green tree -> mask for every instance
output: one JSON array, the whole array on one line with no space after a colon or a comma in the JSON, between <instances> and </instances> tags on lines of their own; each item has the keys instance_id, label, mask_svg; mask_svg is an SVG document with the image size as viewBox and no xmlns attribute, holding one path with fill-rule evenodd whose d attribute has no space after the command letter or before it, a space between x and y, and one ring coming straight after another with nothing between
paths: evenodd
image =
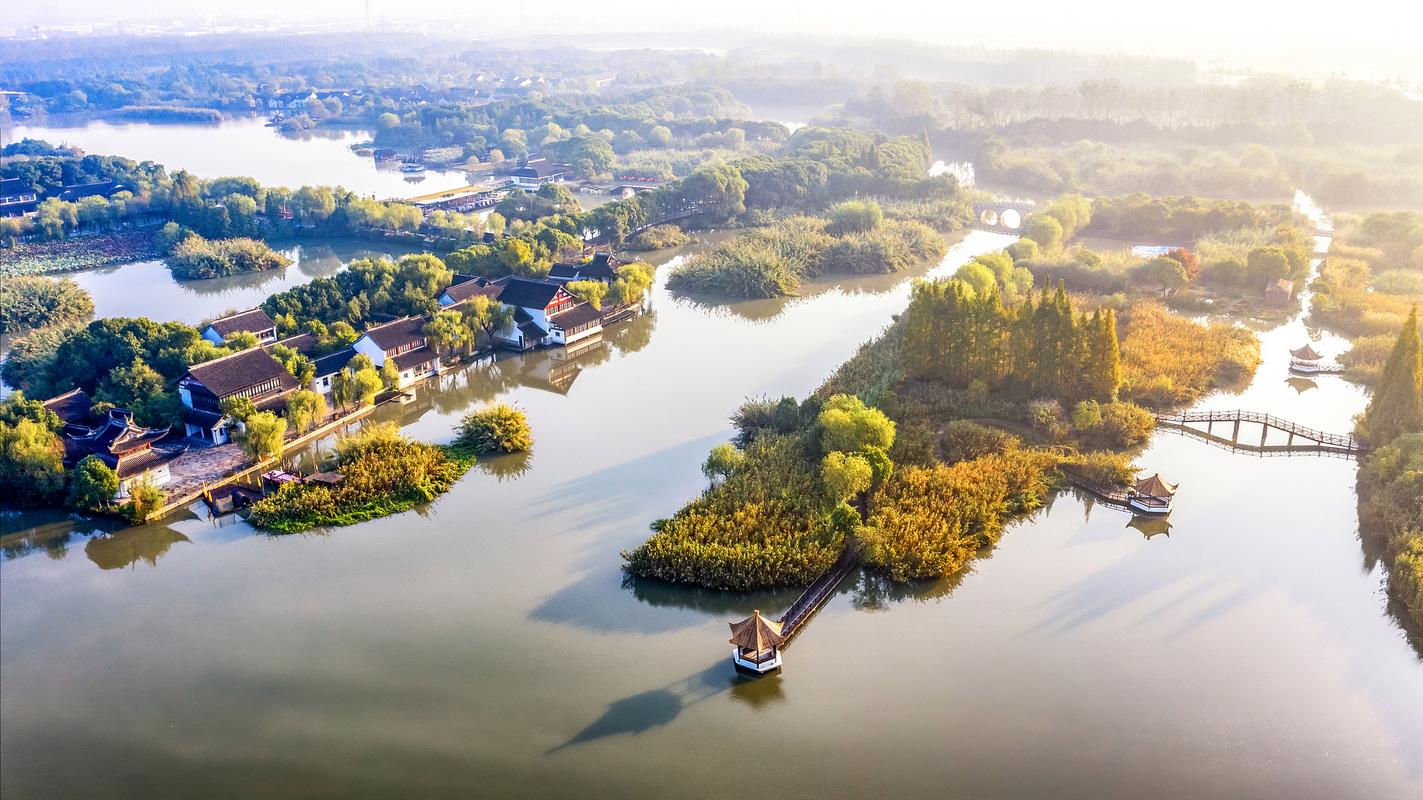
<instances>
[{"instance_id":1,"label":"green tree","mask_svg":"<svg viewBox=\"0 0 1423 800\"><path fill-rule=\"evenodd\" d=\"M0 487L5 488L3 494L21 505L45 504L60 495L64 486L63 456L64 448L58 436L45 424L31 419L21 419L13 424L0 421Z\"/></svg>"},{"instance_id":2,"label":"green tree","mask_svg":"<svg viewBox=\"0 0 1423 800\"><path fill-rule=\"evenodd\" d=\"M253 458L261 460L270 457L280 458L283 452L284 436L287 429L287 420L270 412L258 412L248 417L245 423L245 429L241 437L241 442L244 448Z\"/></svg>"},{"instance_id":3,"label":"green tree","mask_svg":"<svg viewBox=\"0 0 1423 800\"><path fill-rule=\"evenodd\" d=\"M288 398L286 404L286 417L292 429L299 434L305 432L323 421L329 412L323 395L310 390L303 389L293 392Z\"/></svg>"},{"instance_id":4,"label":"green tree","mask_svg":"<svg viewBox=\"0 0 1423 800\"><path fill-rule=\"evenodd\" d=\"M491 338L500 330L512 324L514 311L511 307L503 305L486 296L478 295L461 304L460 311L466 325L473 331L482 332L486 338Z\"/></svg>"},{"instance_id":5,"label":"green tree","mask_svg":"<svg viewBox=\"0 0 1423 800\"><path fill-rule=\"evenodd\" d=\"M821 435L820 439L823 450L827 452L853 452L872 446L888 451L894 442L895 424L879 409L866 406L857 396L840 394L833 396L826 401L818 418Z\"/></svg>"},{"instance_id":6,"label":"green tree","mask_svg":"<svg viewBox=\"0 0 1423 800\"><path fill-rule=\"evenodd\" d=\"M149 399L164 392L165 384L163 376L149 366L136 355L128 365L114 368L99 383L96 399L109 402L120 408L136 409Z\"/></svg>"},{"instance_id":7,"label":"green tree","mask_svg":"<svg viewBox=\"0 0 1423 800\"><path fill-rule=\"evenodd\" d=\"M347 400L360 405L368 405L373 404L377 395L385 385L381 375L368 361L365 367L352 371L348 379Z\"/></svg>"},{"instance_id":8,"label":"green tree","mask_svg":"<svg viewBox=\"0 0 1423 800\"><path fill-rule=\"evenodd\" d=\"M669 128L661 125L656 125L650 129L646 137L647 143L654 148L667 148L671 146L673 142L673 135Z\"/></svg>"},{"instance_id":9,"label":"green tree","mask_svg":"<svg viewBox=\"0 0 1423 800\"><path fill-rule=\"evenodd\" d=\"M1036 242L1043 252L1052 253L1056 252L1063 244L1064 232L1062 224L1054 217L1044 214L1031 214L1024 223L1024 238Z\"/></svg>"},{"instance_id":10,"label":"green tree","mask_svg":"<svg viewBox=\"0 0 1423 800\"><path fill-rule=\"evenodd\" d=\"M470 352L473 348L473 342L476 331L472 330L459 311L440 311L433 315L430 322L425 325L422 330L430 346L438 355L445 356Z\"/></svg>"},{"instance_id":11,"label":"green tree","mask_svg":"<svg viewBox=\"0 0 1423 800\"><path fill-rule=\"evenodd\" d=\"M380 380L385 389L393 391L400 388L401 377L399 368L396 364L393 358L387 357L384 362L379 372Z\"/></svg>"},{"instance_id":12,"label":"green tree","mask_svg":"<svg viewBox=\"0 0 1423 800\"><path fill-rule=\"evenodd\" d=\"M1139 267L1139 274L1144 281L1159 285L1163 293L1178 290L1185 287L1189 281L1189 275L1184 265L1178 260L1165 256L1160 256L1149 261Z\"/></svg>"},{"instance_id":13,"label":"green tree","mask_svg":"<svg viewBox=\"0 0 1423 800\"><path fill-rule=\"evenodd\" d=\"M89 455L76 464L71 479L68 499L70 506L83 511L97 511L107 507L118 492L120 483L117 473L95 455Z\"/></svg>"},{"instance_id":14,"label":"green tree","mask_svg":"<svg viewBox=\"0 0 1423 800\"><path fill-rule=\"evenodd\" d=\"M1256 247L1248 253L1246 269L1248 277L1257 287L1285 278L1290 272L1290 266L1288 258L1281 247Z\"/></svg>"},{"instance_id":15,"label":"green tree","mask_svg":"<svg viewBox=\"0 0 1423 800\"><path fill-rule=\"evenodd\" d=\"M564 286L567 291L577 297L588 302L596 309L601 309L604 297L608 294L609 286L601 281L595 280L568 281Z\"/></svg>"},{"instance_id":16,"label":"green tree","mask_svg":"<svg viewBox=\"0 0 1423 800\"><path fill-rule=\"evenodd\" d=\"M243 423L258 411L255 404L250 397L240 396L233 396L221 400L220 408L224 416L236 423Z\"/></svg>"},{"instance_id":17,"label":"green tree","mask_svg":"<svg viewBox=\"0 0 1423 800\"><path fill-rule=\"evenodd\" d=\"M821 464L821 478L828 491L835 499L840 500L852 498L869 489L873 481L873 471L869 462L859 453L830 452L825 455Z\"/></svg>"},{"instance_id":18,"label":"green tree","mask_svg":"<svg viewBox=\"0 0 1423 800\"><path fill-rule=\"evenodd\" d=\"M286 345L278 344L271 348L270 353L296 380L299 385L304 386L309 385L314 376L315 367L311 359L304 354Z\"/></svg>"},{"instance_id":19,"label":"green tree","mask_svg":"<svg viewBox=\"0 0 1423 800\"><path fill-rule=\"evenodd\" d=\"M728 478L745 460L745 454L732 443L726 442L714 446L702 466L702 471L709 481Z\"/></svg>"},{"instance_id":20,"label":"green tree","mask_svg":"<svg viewBox=\"0 0 1423 800\"><path fill-rule=\"evenodd\" d=\"M1411 311L1384 366L1370 402L1361 421L1360 434L1374 446L1383 446L1401 434L1423 431L1423 354L1418 326L1416 305Z\"/></svg>"}]
</instances>

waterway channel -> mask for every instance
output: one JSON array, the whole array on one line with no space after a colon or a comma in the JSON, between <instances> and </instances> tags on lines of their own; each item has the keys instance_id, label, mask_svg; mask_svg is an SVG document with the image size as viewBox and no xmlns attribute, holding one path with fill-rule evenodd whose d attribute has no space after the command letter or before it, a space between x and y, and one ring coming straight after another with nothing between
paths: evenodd
<instances>
[{"instance_id":1,"label":"waterway channel","mask_svg":"<svg viewBox=\"0 0 1423 800\"><path fill-rule=\"evenodd\" d=\"M573 361L545 351L450 375L383 413L423 440L447 441L461 413L489 399L506 399L527 411L537 440L530 457L490 461L430 506L403 515L312 535L266 537L234 517L211 522L197 508L162 524L108 533L61 513L6 515L0 569L0 795L23 797L723 797L762 791L805 797L1402 798L1423 796L1423 664L1385 605L1382 570L1359 543L1351 461L1318 457L1253 458L1161 431L1136 460L1182 485L1168 531L1131 527L1131 517L1066 492L1019 525L966 576L900 588L863 575L847 582L787 653L784 673L753 681L733 674L725 625L757 608L780 611L796 593L725 594L624 580L618 555L705 485L698 467L710 446L730 438L728 415L745 396L806 393L907 304L909 281L896 275L820 286L794 300L705 304L667 293L662 269L648 315L607 334L603 346ZM1313 335L1298 317L1262 334L1265 361L1244 394L1209 397L1206 404L1250 407L1342 432L1366 398L1333 375L1311 388L1286 383L1287 350ZM937 274L1012 239L974 231L952 248ZM1326 337L1315 345L1332 357L1342 345Z\"/></svg>"}]
</instances>

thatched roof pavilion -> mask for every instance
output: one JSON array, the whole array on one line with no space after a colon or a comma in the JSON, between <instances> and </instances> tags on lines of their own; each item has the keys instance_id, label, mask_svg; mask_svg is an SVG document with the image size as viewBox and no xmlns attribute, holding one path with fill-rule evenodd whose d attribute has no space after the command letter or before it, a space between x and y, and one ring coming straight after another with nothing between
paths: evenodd
<instances>
[{"instance_id":1,"label":"thatched roof pavilion","mask_svg":"<svg viewBox=\"0 0 1423 800\"><path fill-rule=\"evenodd\" d=\"M1138 480L1135 484L1134 489L1137 494L1153 497L1168 498L1174 495L1178 488L1179 484L1170 484L1164 481L1157 472L1148 478Z\"/></svg>"},{"instance_id":2,"label":"thatched roof pavilion","mask_svg":"<svg viewBox=\"0 0 1423 800\"><path fill-rule=\"evenodd\" d=\"M758 673L763 673L781 666L779 648L786 642L781 623L765 619L758 608L750 618L730 624L731 634L730 643L734 645L733 660L738 667Z\"/></svg>"}]
</instances>

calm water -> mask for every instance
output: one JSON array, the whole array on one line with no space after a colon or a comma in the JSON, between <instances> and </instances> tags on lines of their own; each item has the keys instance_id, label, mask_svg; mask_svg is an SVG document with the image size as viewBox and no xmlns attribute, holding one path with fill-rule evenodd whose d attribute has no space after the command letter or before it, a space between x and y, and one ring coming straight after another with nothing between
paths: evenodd
<instances>
[{"instance_id":1,"label":"calm water","mask_svg":"<svg viewBox=\"0 0 1423 800\"><path fill-rule=\"evenodd\" d=\"M370 156L357 156L349 146L371 139L370 131L322 127L296 136L281 135L260 117L236 117L217 124L167 124L96 121L77 126L19 125L5 131L5 141L16 141L28 137L77 146L92 154L119 155L140 161L151 160L165 165L171 172L183 168L201 177L250 176L270 186L339 185L362 195L373 195L380 199L410 197L469 184L469 174L457 171L428 171L417 181L398 171L398 163L387 162L378 167Z\"/></svg>"},{"instance_id":2,"label":"calm water","mask_svg":"<svg viewBox=\"0 0 1423 800\"><path fill-rule=\"evenodd\" d=\"M403 408L384 409L418 437L444 442L463 411L489 398L509 399L528 412L537 440L531 456L486 464L425 510L325 533L274 539L231 519L217 525L197 515L106 537L55 514L7 518L12 558L0 565L0 793L7 797L718 797L755 789L745 776L775 774L772 790L788 797L1232 797L1402 798L1423 796L1423 666L1384 607L1380 571L1357 541L1352 462L1335 459L1246 457L1163 432L1137 459L1182 485L1168 535L1145 536L1125 515L1066 495L1008 533L994 554L961 579L905 588L862 578L837 595L787 653L784 674L750 682L736 678L727 658L726 624L756 608L783 609L795 593L729 595L623 581L618 555L705 485L698 466L710 446L729 437L728 414L746 395L807 392L906 303L907 284L883 277L786 301L701 305L655 290L653 315L610 333L598 351L570 362L545 352L454 375ZM1247 398L1218 398L1344 431L1364 398L1330 377L1310 391L1281 390L1283 349L1307 334L1302 327L1266 336L1266 362ZM1009 239L976 231L950 252L944 270Z\"/></svg>"},{"instance_id":3,"label":"calm water","mask_svg":"<svg viewBox=\"0 0 1423 800\"><path fill-rule=\"evenodd\" d=\"M180 281L174 279L166 265L160 260L143 261L113 267L55 275L72 279L89 292L95 303L94 318L145 316L156 320L194 323L217 316L228 310L243 310L257 306L274 293L308 282L314 278L331 276L353 260L366 257L394 257L410 252L409 248L362 240L320 240L308 243L294 244L275 243L276 248L294 262L285 268L212 279Z\"/></svg>"}]
</instances>

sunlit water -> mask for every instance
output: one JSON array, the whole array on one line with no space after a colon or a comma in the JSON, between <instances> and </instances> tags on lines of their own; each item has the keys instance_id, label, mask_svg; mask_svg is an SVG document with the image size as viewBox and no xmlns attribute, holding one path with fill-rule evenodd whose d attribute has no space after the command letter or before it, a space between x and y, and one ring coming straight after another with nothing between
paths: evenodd
<instances>
[{"instance_id":1,"label":"sunlit water","mask_svg":"<svg viewBox=\"0 0 1423 800\"><path fill-rule=\"evenodd\" d=\"M360 195L382 199L410 197L465 185L471 182L467 172L429 170L417 177L400 172L396 161L378 164L369 156L359 156L350 149L352 144L371 140L370 131L341 128L319 128L296 135L283 135L259 117L236 117L217 124L173 124L94 121L75 126L19 125L5 131L6 142L35 137L57 144L74 144L90 154L124 156L138 161L151 160L164 165L170 172L185 169L200 177L249 176L268 186L340 185Z\"/></svg>"},{"instance_id":2,"label":"sunlit water","mask_svg":"<svg viewBox=\"0 0 1423 800\"><path fill-rule=\"evenodd\" d=\"M258 306L271 295L319 277L330 277L355 259L369 257L392 257L411 252L409 248L358 240L318 240L299 244L275 242L275 247L293 262L288 267L213 279L179 281L174 279L164 262L157 260L142 261L119 266L62 274L88 291L95 304L94 318L146 316L155 320L194 323L217 316L228 310L242 310Z\"/></svg>"},{"instance_id":3,"label":"sunlit water","mask_svg":"<svg viewBox=\"0 0 1423 800\"><path fill-rule=\"evenodd\" d=\"M723 797L755 792L804 797L1231 797L1406 798L1423 792L1423 666L1386 610L1379 566L1366 559L1357 536L1352 461L1316 458L1251 458L1161 432L1136 460L1182 485L1168 535L1145 536L1126 515L1064 494L1032 519L1011 527L994 553L958 580L901 588L861 577L834 598L787 652L785 673L755 681L737 679L729 663L726 624L756 608L782 610L795 592L733 595L623 580L618 552L645 539L649 521L670 514L705 485L698 466L711 446L730 437L727 415L746 395L806 394L907 303L908 283L897 277L862 280L792 300L702 305L668 294L661 271L651 314L608 334L601 349L571 363L547 351L452 375L405 406L382 409L418 438L446 442L461 413L488 399L507 399L527 411L537 439L531 457L496 459L421 511L313 535L265 537L234 518L212 523L200 513L106 537L53 513L9 517L0 607L0 793L9 798L331 796ZM1265 334L1266 363L1245 396L1209 398L1343 431L1364 397L1328 376L1312 391L1281 390L1280 348L1299 346L1302 328ZM941 271L1012 239L977 231L951 250Z\"/></svg>"}]
</instances>

